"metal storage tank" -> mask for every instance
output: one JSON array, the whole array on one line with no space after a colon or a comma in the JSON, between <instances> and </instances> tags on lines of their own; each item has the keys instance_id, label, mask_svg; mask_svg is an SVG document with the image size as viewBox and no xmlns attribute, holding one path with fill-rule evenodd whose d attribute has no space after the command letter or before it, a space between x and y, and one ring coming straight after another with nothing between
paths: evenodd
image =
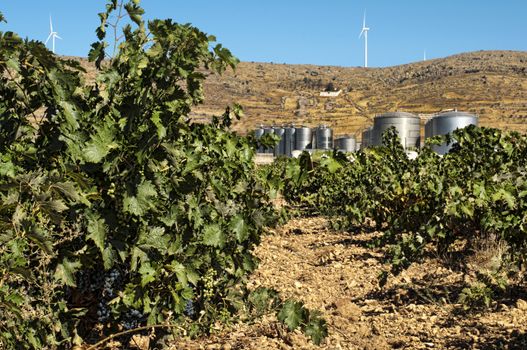
<instances>
[{"instance_id":1,"label":"metal storage tank","mask_svg":"<svg viewBox=\"0 0 527 350\"><path fill-rule=\"evenodd\" d=\"M425 135L425 139L431 137L432 137L432 123L430 118L425 124L424 131Z\"/></svg>"},{"instance_id":2,"label":"metal storage tank","mask_svg":"<svg viewBox=\"0 0 527 350\"><path fill-rule=\"evenodd\" d=\"M264 130L262 126L260 126L256 128L254 132L255 137L257 140L261 138L264 134ZM263 153L263 147L259 146L257 150L258 153Z\"/></svg>"},{"instance_id":3,"label":"metal storage tank","mask_svg":"<svg viewBox=\"0 0 527 350\"><path fill-rule=\"evenodd\" d=\"M264 135L269 134L274 134L274 128L270 127L264 127ZM264 148L263 153L272 153L274 152L274 148Z\"/></svg>"},{"instance_id":4,"label":"metal storage tank","mask_svg":"<svg viewBox=\"0 0 527 350\"><path fill-rule=\"evenodd\" d=\"M328 150L333 148L333 130L325 125L321 125L315 129L315 144L313 148L317 149Z\"/></svg>"},{"instance_id":5,"label":"metal storage tank","mask_svg":"<svg viewBox=\"0 0 527 350\"><path fill-rule=\"evenodd\" d=\"M362 133L361 145L361 149L367 148L367 147L371 146L372 142L371 137L372 139L372 131L373 127L367 127Z\"/></svg>"},{"instance_id":6,"label":"metal storage tank","mask_svg":"<svg viewBox=\"0 0 527 350\"><path fill-rule=\"evenodd\" d=\"M430 137L452 133L454 130L463 128L472 125L478 125L478 116L466 112L450 111L441 113L432 118L427 124L429 131L426 137ZM439 145L435 145L431 148L439 154L447 154L453 144L445 144ZM425 126L425 135L427 134Z\"/></svg>"},{"instance_id":7,"label":"metal storage tank","mask_svg":"<svg viewBox=\"0 0 527 350\"><path fill-rule=\"evenodd\" d=\"M385 131L391 127L395 127L397 131L402 144L405 149L410 148L418 148L420 143L420 118L414 114L403 112L390 112L379 115L374 118L374 122L371 139L372 145L378 146L382 145L382 136Z\"/></svg>"},{"instance_id":8,"label":"metal storage tank","mask_svg":"<svg viewBox=\"0 0 527 350\"><path fill-rule=\"evenodd\" d=\"M287 157L291 157L292 156L292 152L295 148L295 129L292 125L285 128L284 143L284 153Z\"/></svg>"},{"instance_id":9,"label":"metal storage tank","mask_svg":"<svg viewBox=\"0 0 527 350\"><path fill-rule=\"evenodd\" d=\"M300 150L302 151L306 149L310 149L312 144L312 131L309 127L302 126L300 127L295 128L295 145L294 149L296 150Z\"/></svg>"},{"instance_id":10,"label":"metal storage tank","mask_svg":"<svg viewBox=\"0 0 527 350\"><path fill-rule=\"evenodd\" d=\"M341 150L345 152L355 152L357 144L354 136L347 135L343 135L335 139L334 143L334 147L339 150Z\"/></svg>"},{"instance_id":11,"label":"metal storage tank","mask_svg":"<svg viewBox=\"0 0 527 350\"><path fill-rule=\"evenodd\" d=\"M277 156L284 155L285 153L285 129L282 127L274 127L274 134L280 137L280 141L279 142L275 147L274 151L274 155Z\"/></svg>"}]
</instances>

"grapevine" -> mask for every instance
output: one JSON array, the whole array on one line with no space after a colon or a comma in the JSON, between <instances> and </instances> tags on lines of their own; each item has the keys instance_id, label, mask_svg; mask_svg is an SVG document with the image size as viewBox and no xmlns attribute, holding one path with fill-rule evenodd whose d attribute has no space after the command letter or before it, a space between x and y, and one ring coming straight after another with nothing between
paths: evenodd
<instances>
[{"instance_id":1,"label":"grapevine","mask_svg":"<svg viewBox=\"0 0 527 350\"><path fill-rule=\"evenodd\" d=\"M58 349L74 343L80 345L95 337L103 338L116 332L163 324L169 330L192 319L203 332L217 321L223 311L233 309L225 297L257 265L251 249L259 242L263 227L276 219L267 189L253 171L254 140L236 135L229 128L233 119L242 117L241 106L233 105L206 125L194 124L187 118L193 107L203 101L203 81L208 74L218 74L236 66L238 60L212 37L192 26L159 19L145 21L139 2L110 0L99 18L101 22L96 31L98 41L92 44L89 59L98 69L94 84L84 84L83 69L78 62L57 57L37 41L23 40L11 32L0 32L0 273L0 344L8 348ZM108 60L107 28L122 28L124 36L113 56ZM130 24L118 25L124 14ZM204 317L195 321L197 311Z\"/></svg>"},{"instance_id":2,"label":"grapevine","mask_svg":"<svg viewBox=\"0 0 527 350\"><path fill-rule=\"evenodd\" d=\"M470 256L472 248L478 240L491 239L506 243L508 247L508 257L520 268L525 265L527 250L525 213L527 208L527 181L524 160L527 153L527 137L514 132L506 132L496 129L471 126L448 135L430 140L415 160L408 160L393 128L384 134L384 146L371 148L358 152L350 162L337 154L319 162L314 168L306 165L310 163L302 160L292 160L281 166L281 177L286 179L284 186L284 196L293 204L310 207L322 214L333 217L334 226L353 231L367 229L371 221L384 235L376 243L390 247L385 258L392 264L392 273L398 273L423 256L427 249L434 248L438 256L446 256L451 252L456 242L465 241L465 256ZM451 151L442 158L431 150L431 144L448 141L452 138L457 141Z\"/></svg>"}]
</instances>

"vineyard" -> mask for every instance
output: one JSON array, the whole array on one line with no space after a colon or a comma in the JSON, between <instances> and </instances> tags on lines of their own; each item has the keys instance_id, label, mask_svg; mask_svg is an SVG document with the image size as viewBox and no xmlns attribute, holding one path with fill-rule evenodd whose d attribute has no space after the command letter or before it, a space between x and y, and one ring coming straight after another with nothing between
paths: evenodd
<instances>
[{"instance_id":1,"label":"vineyard","mask_svg":"<svg viewBox=\"0 0 527 350\"><path fill-rule=\"evenodd\" d=\"M99 41L92 44L89 58L98 69L93 83L85 83L80 63L53 55L40 41L24 40L11 31L0 32L0 316L0 349L81 349L126 348L140 339L149 340L145 348L180 346L230 328L238 319L247 325L270 318L273 337L282 339L299 334L312 346L327 345L335 329L320 306L271 283L258 283L261 242L273 239L272 231L282 230L296 220L328 220L324 228L342 236L364 241L363 254L370 250L380 258L374 278L369 280L382 290L412 267L432 257L461 273L469 276L454 297L464 312L484 312L521 297L525 289L524 271L527 254L527 179L524 161L527 157L527 137L513 132L471 127L431 141L437 143L456 140L451 152L441 158L427 145L414 160L408 159L393 129L384 135L384 146L371 148L349 156L335 152L314 159L306 153L297 159L279 159L272 165L256 167L253 160L260 141L251 136L241 137L230 129L232 122L244 116L239 105L230 106L208 124L195 124L187 117L194 107L203 102L203 83L207 75L235 68L238 60L214 38L189 25L180 25L167 20L144 21L139 1L122 2L111 0L99 17L101 22L96 31ZM495 248L492 268L476 269L469 262L485 248ZM106 38L122 27L124 39L116 44ZM318 262L323 265L336 259L334 254ZM265 137L263 147L277 140Z\"/></svg>"},{"instance_id":2,"label":"vineyard","mask_svg":"<svg viewBox=\"0 0 527 350\"><path fill-rule=\"evenodd\" d=\"M511 264L520 268L525 265L526 243L523 238L526 232L527 215L527 183L524 160L527 155L527 138L517 133L503 133L497 129L481 128L470 126L445 137L435 137L420 153L416 159L411 160L406 156L394 128L384 134L383 147L371 148L353 155L351 161L339 153L319 160L316 167L307 154L302 158L282 165L282 174L285 179L283 190L284 196L289 202L318 213L335 218L334 228L347 230L362 229L367 222L377 230L385 232L375 245L388 245L392 248L387 256L392 265L391 272L396 274L420 258L432 248L436 254L447 256L459 251L461 257L469 254L480 243L490 240L507 245ZM431 144L456 141L452 150L443 158L432 151Z\"/></svg>"}]
</instances>

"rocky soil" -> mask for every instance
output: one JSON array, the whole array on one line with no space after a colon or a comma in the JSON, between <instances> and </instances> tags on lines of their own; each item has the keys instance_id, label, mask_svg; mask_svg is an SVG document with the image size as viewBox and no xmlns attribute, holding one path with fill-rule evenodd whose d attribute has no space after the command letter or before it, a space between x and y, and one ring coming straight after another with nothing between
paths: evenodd
<instances>
[{"instance_id":1,"label":"rocky soil","mask_svg":"<svg viewBox=\"0 0 527 350\"><path fill-rule=\"evenodd\" d=\"M320 310L328 323L329 336L320 347L315 346L303 335L298 332L289 332L271 316L267 316L251 324L234 324L209 337L192 341L183 339L173 344L171 349L372 349L527 349L527 294L521 291L513 296L501 300L486 311L467 311L457 300L467 276L431 257L392 279L383 288L379 288L377 276L384 267L381 257L384 251L366 247L376 233L362 233L354 234L334 232L328 228L327 220L320 218L293 219L264 237L262 243L254 252L261 260L260 266L251 277L250 286L254 288L261 286L275 288L284 297L303 301L308 308Z\"/></svg>"}]
</instances>

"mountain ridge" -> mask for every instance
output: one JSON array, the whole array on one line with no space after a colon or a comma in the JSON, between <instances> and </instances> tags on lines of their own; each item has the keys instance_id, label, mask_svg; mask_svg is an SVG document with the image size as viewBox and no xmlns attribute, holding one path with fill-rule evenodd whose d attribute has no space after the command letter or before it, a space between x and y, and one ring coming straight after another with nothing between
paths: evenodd
<instances>
[{"instance_id":1,"label":"mountain ridge","mask_svg":"<svg viewBox=\"0 0 527 350\"><path fill-rule=\"evenodd\" d=\"M527 132L527 51L475 51L439 58L388 67L371 68L252 62L240 62L235 70L228 70L222 75L209 75L204 84L205 103L194 108L190 116L197 122L206 122L214 115L221 115L229 104L238 103L244 108L245 117L233 123L233 129L243 135L259 125L278 125L289 124L313 126L325 124L333 128L335 134L354 134L358 136L363 129L371 124L375 115L391 111L403 111L426 116L447 109L456 109L476 114L480 117L480 125ZM343 91L336 97L321 97L320 92L331 88ZM88 81L94 77L94 67L85 59L80 59L87 71Z\"/></svg>"},{"instance_id":2,"label":"mountain ridge","mask_svg":"<svg viewBox=\"0 0 527 350\"><path fill-rule=\"evenodd\" d=\"M282 64L241 62L234 72L230 71L221 76L212 75L205 81L205 103L193 110L193 118L206 119L212 115L221 113L227 104L240 103L244 108L246 117L233 125L241 133L248 132L260 124L277 125L293 123L314 126L323 123L334 128L336 134L360 134L361 130L370 125L374 116L384 112L399 110L419 114L432 114L447 109L457 109L480 115L480 125L527 132L527 52L513 51L477 51L390 67L374 68ZM321 97L319 93L329 86L343 90L339 97Z\"/></svg>"}]
</instances>

